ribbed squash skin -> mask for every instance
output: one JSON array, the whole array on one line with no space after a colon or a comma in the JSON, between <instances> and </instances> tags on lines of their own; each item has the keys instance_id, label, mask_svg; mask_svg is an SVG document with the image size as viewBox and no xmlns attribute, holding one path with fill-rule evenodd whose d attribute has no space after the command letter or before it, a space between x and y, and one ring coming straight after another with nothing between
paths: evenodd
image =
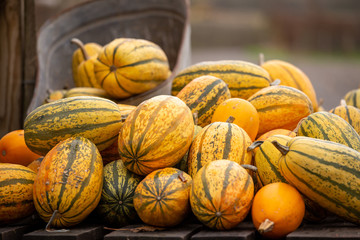
<instances>
[{"instance_id":1,"label":"ribbed squash skin","mask_svg":"<svg viewBox=\"0 0 360 240\"><path fill-rule=\"evenodd\" d=\"M279 160L282 156L282 155L271 142L275 140L281 144L285 146L287 142L293 138L288 136L282 135L275 135L268 138L256 149L254 157L254 163L257 168L257 179L261 187L271 183L278 182L286 182L285 178L281 174L278 166ZM256 144L255 142L252 144Z\"/></svg>"},{"instance_id":2,"label":"ribbed squash skin","mask_svg":"<svg viewBox=\"0 0 360 240\"><path fill-rule=\"evenodd\" d=\"M190 202L192 210L195 216L206 226L213 229L224 230L233 228L241 222L246 216L250 209L253 197L254 197L254 187L252 178L243 167L233 161L225 160L217 160L207 164L200 169L193 180L190 193Z\"/></svg>"},{"instance_id":3,"label":"ribbed squash skin","mask_svg":"<svg viewBox=\"0 0 360 240\"><path fill-rule=\"evenodd\" d=\"M264 134L264 133L274 129L281 128L290 130L294 130L300 120L313 112L312 104L309 98L304 93L297 89L285 86L271 86L258 91L247 100L254 105L258 112L260 121L258 136Z\"/></svg>"},{"instance_id":4,"label":"ribbed squash skin","mask_svg":"<svg viewBox=\"0 0 360 240\"><path fill-rule=\"evenodd\" d=\"M171 74L167 57L163 50L159 46L152 42L142 39L122 38L118 38L106 45L98 56L97 60L94 64L94 69L96 78L101 87L105 89L113 98L124 98L147 91L155 87L167 79Z\"/></svg>"},{"instance_id":5,"label":"ribbed squash skin","mask_svg":"<svg viewBox=\"0 0 360 240\"><path fill-rule=\"evenodd\" d=\"M277 79L281 80L280 85L293 87L305 93L309 98L311 100L314 111L317 111L318 105L317 99L316 97L316 93L312 84L310 80L306 74L302 70L290 63L280 60L269 60L261 65L270 75L270 77L273 81Z\"/></svg>"},{"instance_id":6,"label":"ribbed squash skin","mask_svg":"<svg viewBox=\"0 0 360 240\"><path fill-rule=\"evenodd\" d=\"M327 112L316 112L303 119L299 125L297 135L300 136L310 137L325 140L327 140L343 144L360 152L360 137L355 130L347 121L335 114Z\"/></svg>"},{"instance_id":7,"label":"ribbed squash skin","mask_svg":"<svg viewBox=\"0 0 360 240\"><path fill-rule=\"evenodd\" d=\"M329 211L353 223L360 224L360 163L360 152L341 144L329 141L305 137L295 137L287 143L288 151L280 160L279 165L280 171L287 181L297 188L301 192L311 200L318 204Z\"/></svg>"},{"instance_id":8,"label":"ribbed squash skin","mask_svg":"<svg viewBox=\"0 0 360 240\"><path fill-rule=\"evenodd\" d=\"M181 89L182 89L192 80L203 75L210 75L222 79L228 86L232 97L242 98L246 99L259 90L270 85L271 81L268 73L261 67L252 63L244 61L230 60L221 60L219 61L210 61L200 62L184 69L177 74L173 81L171 93L173 95L177 95Z\"/></svg>"},{"instance_id":9,"label":"ribbed squash skin","mask_svg":"<svg viewBox=\"0 0 360 240\"><path fill-rule=\"evenodd\" d=\"M183 101L176 97L164 95L159 95L143 102L134 110L129 114L124 123L119 134L118 143L120 155L126 167L131 171L139 175L146 175L157 169L174 166L185 154L188 150L193 138L194 130L194 122L192 114L190 110Z\"/></svg>"},{"instance_id":10,"label":"ribbed squash skin","mask_svg":"<svg viewBox=\"0 0 360 240\"><path fill-rule=\"evenodd\" d=\"M355 130L359 135L360 133L360 109L353 106L348 105L344 104L336 107L330 110L329 112L335 114L339 116L348 122Z\"/></svg>"},{"instance_id":11,"label":"ribbed squash skin","mask_svg":"<svg viewBox=\"0 0 360 240\"><path fill-rule=\"evenodd\" d=\"M175 226L182 222L190 211L189 197L192 180L190 176L184 172L175 168L163 168L155 171L146 176L139 184L136 188L134 196L134 206L141 220L146 224L162 227L168 227Z\"/></svg>"},{"instance_id":12,"label":"ribbed squash skin","mask_svg":"<svg viewBox=\"0 0 360 240\"><path fill-rule=\"evenodd\" d=\"M138 217L133 204L133 198L135 189L140 182L141 178L127 170L121 160L117 160L107 164L104 168L104 183L100 202L97 207L97 212L106 226L115 227L120 227L134 223L138 220Z\"/></svg>"},{"instance_id":13,"label":"ribbed squash skin","mask_svg":"<svg viewBox=\"0 0 360 240\"><path fill-rule=\"evenodd\" d=\"M34 180L37 174L29 168L21 165L16 164L4 163L0 163L0 191L1 195L0 200L0 223L8 223L13 222L20 219L28 216L35 212L33 201L33 190Z\"/></svg>"},{"instance_id":14,"label":"ribbed squash skin","mask_svg":"<svg viewBox=\"0 0 360 240\"><path fill-rule=\"evenodd\" d=\"M111 98L104 89L97 88L91 87L76 87L68 90L64 96L65 97L85 96L91 96L100 97L104 98L111 99Z\"/></svg>"},{"instance_id":15,"label":"ribbed squash skin","mask_svg":"<svg viewBox=\"0 0 360 240\"><path fill-rule=\"evenodd\" d=\"M53 222L49 225L55 228L70 227L79 223L89 215L95 208L100 200L103 183L103 163L99 152L94 144L86 138L80 137L66 139L58 144L44 157L34 182L33 196L36 209L42 219L48 222L56 209L58 211Z\"/></svg>"},{"instance_id":16,"label":"ribbed squash skin","mask_svg":"<svg viewBox=\"0 0 360 240\"><path fill-rule=\"evenodd\" d=\"M184 101L193 113L197 112L198 120L198 126L204 127L211 123L212 116L216 109L219 104L231 97L229 89L226 83L222 80L218 78L213 76L206 75L196 78L186 85L177 95L177 97Z\"/></svg>"},{"instance_id":17,"label":"ribbed squash skin","mask_svg":"<svg viewBox=\"0 0 360 240\"><path fill-rule=\"evenodd\" d=\"M107 99L90 96L80 96L61 99L41 106L32 111L25 119L24 128L25 141L30 150L41 155L44 155L59 142L68 138L80 136L87 138L95 143L100 151L110 146L116 139L122 124L122 117L117 104Z\"/></svg>"},{"instance_id":18,"label":"ribbed squash skin","mask_svg":"<svg viewBox=\"0 0 360 240\"><path fill-rule=\"evenodd\" d=\"M353 106L359 108L360 108L360 88L358 89L354 89L345 94L344 99L345 100L347 105Z\"/></svg>"},{"instance_id":19,"label":"ribbed squash skin","mask_svg":"<svg viewBox=\"0 0 360 240\"><path fill-rule=\"evenodd\" d=\"M252 164L252 156L251 152L247 152L247 148L251 145L252 142L250 138L244 130L235 124L226 122L215 122L208 125L200 131L192 143L189 151L188 162L188 170L191 177L194 178L197 172L205 165L209 162L221 159L226 159L231 160L240 164Z\"/></svg>"},{"instance_id":20,"label":"ribbed squash skin","mask_svg":"<svg viewBox=\"0 0 360 240\"><path fill-rule=\"evenodd\" d=\"M85 86L83 82L79 77L78 69L79 65L85 61L84 56L80 48L79 48L75 50L72 57L72 65L73 79L76 87L83 87ZM96 43L88 43L84 45L84 48L87 53L89 56L90 57L97 56L101 50L102 48L102 46Z\"/></svg>"}]
</instances>

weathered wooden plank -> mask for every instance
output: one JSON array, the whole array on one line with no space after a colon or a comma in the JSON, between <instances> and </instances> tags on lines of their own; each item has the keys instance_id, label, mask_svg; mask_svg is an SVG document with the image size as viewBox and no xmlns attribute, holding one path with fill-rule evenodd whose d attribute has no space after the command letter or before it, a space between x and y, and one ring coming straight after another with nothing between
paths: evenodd
<instances>
[{"instance_id":1,"label":"weathered wooden plank","mask_svg":"<svg viewBox=\"0 0 360 240\"><path fill-rule=\"evenodd\" d=\"M1 49L0 58L0 137L1 137L11 130L19 129L22 124L22 111L21 107L22 97L22 64L21 25L21 0L5 0L0 2L0 42Z\"/></svg>"},{"instance_id":2,"label":"weathered wooden plank","mask_svg":"<svg viewBox=\"0 0 360 240\"><path fill-rule=\"evenodd\" d=\"M191 236L203 227L199 224L183 224L179 226L160 231L148 232L133 232L129 230L121 231L123 230L117 230L105 235L104 240L130 240L134 239L139 240L181 240L190 239ZM136 228L144 225L132 225L122 228L124 229L129 229Z\"/></svg>"},{"instance_id":3,"label":"weathered wooden plank","mask_svg":"<svg viewBox=\"0 0 360 240\"><path fill-rule=\"evenodd\" d=\"M206 228L195 234L191 237L191 240L245 240L250 240L257 239L256 231L252 223L247 221L241 223L235 228L230 230L224 231L219 231L208 229Z\"/></svg>"},{"instance_id":4,"label":"weathered wooden plank","mask_svg":"<svg viewBox=\"0 0 360 240\"><path fill-rule=\"evenodd\" d=\"M24 234L25 233L30 232L28 231L32 230L32 226L28 225L23 225L25 226L18 226L4 227L0 228L0 239L3 240L21 240Z\"/></svg>"},{"instance_id":5,"label":"weathered wooden plank","mask_svg":"<svg viewBox=\"0 0 360 240\"><path fill-rule=\"evenodd\" d=\"M23 239L24 240L80 240L96 240L103 239L104 234L103 231L103 226L101 225L80 224L80 225L74 227L69 229L69 231L65 232L48 232L43 229L38 230L24 234Z\"/></svg>"}]
</instances>

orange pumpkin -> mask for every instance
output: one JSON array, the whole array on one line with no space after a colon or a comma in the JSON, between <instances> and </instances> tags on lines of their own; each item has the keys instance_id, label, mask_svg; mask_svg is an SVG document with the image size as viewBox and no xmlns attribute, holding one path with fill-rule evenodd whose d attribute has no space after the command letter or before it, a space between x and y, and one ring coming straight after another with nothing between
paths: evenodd
<instances>
[{"instance_id":1,"label":"orange pumpkin","mask_svg":"<svg viewBox=\"0 0 360 240\"><path fill-rule=\"evenodd\" d=\"M302 222L305 212L305 206L303 198L297 189L286 183L276 182L267 185L261 188L256 194L253 201L251 215L252 213L252 220L255 227L265 238L279 238L283 237L297 229Z\"/></svg>"},{"instance_id":2,"label":"orange pumpkin","mask_svg":"<svg viewBox=\"0 0 360 240\"><path fill-rule=\"evenodd\" d=\"M277 135L283 135L291 137L295 137L296 135L297 134L293 131L285 129L280 129L280 128L278 129L274 129L267 132L259 136L256 140L259 141L263 141L272 136Z\"/></svg>"},{"instance_id":3,"label":"orange pumpkin","mask_svg":"<svg viewBox=\"0 0 360 240\"><path fill-rule=\"evenodd\" d=\"M226 122L229 117L233 116L235 119L233 123L244 129L250 137L252 141L254 141L259 129L259 117L256 108L248 101L244 99L238 98L230 98L221 103L216 109L212 117L212 122Z\"/></svg>"},{"instance_id":4,"label":"orange pumpkin","mask_svg":"<svg viewBox=\"0 0 360 240\"><path fill-rule=\"evenodd\" d=\"M15 130L8 133L0 139L0 163L8 163L19 164L25 166L29 165L32 162L37 159L41 156L31 151L27 146L25 142L24 135L24 129Z\"/></svg>"}]
</instances>

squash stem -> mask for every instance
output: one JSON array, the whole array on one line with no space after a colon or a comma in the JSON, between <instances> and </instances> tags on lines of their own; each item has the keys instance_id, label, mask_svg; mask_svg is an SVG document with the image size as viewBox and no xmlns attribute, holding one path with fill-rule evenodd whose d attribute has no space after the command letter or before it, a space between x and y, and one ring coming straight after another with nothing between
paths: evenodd
<instances>
[{"instance_id":1,"label":"squash stem","mask_svg":"<svg viewBox=\"0 0 360 240\"><path fill-rule=\"evenodd\" d=\"M88 53L86 51L84 45L82 41L76 38L72 38L71 41L71 43L73 43L77 45L80 49L82 53L85 60L88 60L90 58Z\"/></svg>"},{"instance_id":2,"label":"squash stem","mask_svg":"<svg viewBox=\"0 0 360 240\"><path fill-rule=\"evenodd\" d=\"M254 142L247 148L247 152L252 151L256 148L262 145L264 141L256 141Z\"/></svg>"},{"instance_id":3,"label":"squash stem","mask_svg":"<svg viewBox=\"0 0 360 240\"><path fill-rule=\"evenodd\" d=\"M263 53L259 53L259 65L262 66L263 65L265 61L264 58L264 54Z\"/></svg>"},{"instance_id":4,"label":"squash stem","mask_svg":"<svg viewBox=\"0 0 360 240\"><path fill-rule=\"evenodd\" d=\"M249 170L254 171L252 172L257 172L257 167L254 166L249 164L241 164L242 167Z\"/></svg>"},{"instance_id":5,"label":"squash stem","mask_svg":"<svg viewBox=\"0 0 360 240\"><path fill-rule=\"evenodd\" d=\"M45 228L46 231L49 232L67 232L70 230L68 229L61 229L55 230L57 229L52 229L51 226L54 220L62 216L61 215L58 211L59 210L55 210L52 215L50 219Z\"/></svg>"},{"instance_id":6,"label":"squash stem","mask_svg":"<svg viewBox=\"0 0 360 240\"><path fill-rule=\"evenodd\" d=\"M260 234L264 234L264 233L272 231L272 230L274 226L274 222L268 219L265 219L265 221L263 221L260 225L258 229L258 231Z\"/></svg>"},{"instance_id":7,"label":"squash stem","mask_svg":"<svg viewBox=\"0 0 360 240\"><path fill-rule=\"evenodd\" d=\"M280 151L282 155L286 155L289 151L289 147L287 146L282 145L275 140L271 142L273 143L272 144Z\"/></svg>"},{"instance_id":8,"label":"squash stem","mask_svg":"<svg viewBox=\"0 0 360 240\"><path fill-rule=\"evenodd\" d=\"M229 117L226 121L226 123L233 123L235 119L233 116L229 116Z\"/></svg>"},{"instance_id":9,"label":"squash stem","mask_svg":"<svg viewBox=\"0 0 360 240\"><path fill-rule=\"evenodd\" d=\"M270 86L278 86L281 82L281 80L277 79L274 80L274 81L270 83Z\"/></svg>"}]
</instances>

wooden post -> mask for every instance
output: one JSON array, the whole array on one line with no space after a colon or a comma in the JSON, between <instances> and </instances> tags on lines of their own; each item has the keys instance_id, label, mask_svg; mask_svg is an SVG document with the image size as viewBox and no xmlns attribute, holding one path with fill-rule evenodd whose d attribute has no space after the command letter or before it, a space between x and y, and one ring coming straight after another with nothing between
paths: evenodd
<instances>
[{"instance_id":1,"label":"wooden post","mask_svg":"<svg viewBox=\"0 0 360 240\"><path fill-rule=\"evenodd\" d=\"M34 0L2 0L0 3L0 44L1 48L0 53L0 137L13 130L22 129L26 109L31 99L34 87L36 66L36 38L34 12Z\"/></svg>"}]
</instances>

